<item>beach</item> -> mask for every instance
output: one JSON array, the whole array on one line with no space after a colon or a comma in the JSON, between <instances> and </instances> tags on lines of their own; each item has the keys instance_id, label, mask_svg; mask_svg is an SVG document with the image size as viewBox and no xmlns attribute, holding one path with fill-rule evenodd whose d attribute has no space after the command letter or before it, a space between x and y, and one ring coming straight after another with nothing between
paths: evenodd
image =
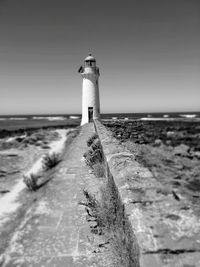
<instances>
[{"instance_id":1,"label":"beach","mask_svg":"<svg viewBox=\"0 0 200 267\"><path fill-rule=\"evenodd\" d=\"M34 122L23 120L9 119L6 126L6 120L0 122L0 188L0 227L1 231L0 252L3 252L10 237L23 218L24 215L37 197L42 191L32 194L24 181L25 177L36 177L41 185L52 179L54 170L48 170L45 165L45 160L54 156L62 158L62 154L67 145L68 137L74 130L77 126L78 122L73 122L73 119L65 120L63 124L63 120L45 120L45 122L40 119L33 123Z\"/></svg>"}]
</instances>

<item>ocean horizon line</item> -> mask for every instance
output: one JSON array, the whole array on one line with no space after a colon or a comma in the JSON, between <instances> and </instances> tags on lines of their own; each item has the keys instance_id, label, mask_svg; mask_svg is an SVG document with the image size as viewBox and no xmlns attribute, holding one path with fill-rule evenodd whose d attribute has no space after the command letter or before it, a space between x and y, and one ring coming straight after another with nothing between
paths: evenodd
<instances>
[{"instance_id":1,"label":"ocean horizon line","mask_svg":"<svg viewBox=\"0 0 200 267\"><path fill-rule=\"evenodd\" d=\"M120 115L127 114L196 114L200 113L200 109L199 111L189 111L185 110L187 111L156 111L134 112L102 112L101 115L118 114L122 114ZM39 116L62 116L75 115L80 116L83 114L74 112L76 113L71 112L73 113L34 113L26 114L28 113L20 114L0 114L0 117L21 117L26 116L24 117Z\"/></svg>"}]
</instances>

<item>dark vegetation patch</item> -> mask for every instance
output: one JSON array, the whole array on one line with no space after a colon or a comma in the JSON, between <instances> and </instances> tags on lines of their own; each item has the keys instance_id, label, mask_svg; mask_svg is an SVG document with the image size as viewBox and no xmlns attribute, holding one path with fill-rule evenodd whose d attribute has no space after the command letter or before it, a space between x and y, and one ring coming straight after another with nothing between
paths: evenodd
<instances>
[{"instance_id":1,"label":"dark vegetation patch","mask_svg":"<svg viewBox=\"0 0 200 267\"><path fill-rule=\"evenodd\" d=\"M196 192L196 191L200 192L200 179L193 179L193 180L188 182L186 186L187 186L187 188L191 190Z\"/></svg>"},{"instance_id":2,"label":"dark vegetation patch","mask_svg":"<svg viewBox=\"0 0 200 267\"><path fill-rule=\"evenodd\" d=\"M2 190L0 190L0 194L5 194L9 192L10 192L10 190L4 189Z\"/></svg>"},{"instance_id":3,"label":"dark vegetation patch","mask_svg":"<svg viewBox=\"0 0 200 267\"><path fill-rule=\"evenodd\" d=\"M138 257L139 257L138 247L133 247L135 242L133 239L131 228L124 212L124 207L121 203L114 189L109 191L105 185L100 188L101 197L97 200L95 196L86 191L84 193L86 201L80 204L85 206L87 214L87 219L90 224L91 232L94 234L102 237L103 243L98 245L99 249L94 251L95 253L100 252L102 247L105 249L111 250L113 255L112 258L112 264L106 266L125 267L133 267L131 266L139 267Z\"/></svg>"},{"instance_id":4,"label":"dark vegetation patch","mask_svg":"<svg viewBox=\"0 0 200 267\"><path fill-rule=\"evenodd\" d=\"M21 135L19 135L13 136L13 140L12 141L8 141L8 139L4 139L0 140L0 150L3 150L12 148L23 149L23 148L28 146L29 145L35 146L39 146L43 148L49 148L48 144L50 143L48 142L55 140L57 137L58 139L58 133L55 131L48 130L44 130L40 129L41 130L36 130L33 132L31 131L25 132Z\"/></svg>"},{"instance_id":5,"label":"dark vegetation patch","mask_svg":"<svg viewBox=\"0 0 200 267\"><path fill-rule=\"evenodd\" d=\"M87 152L85 152L83 156L84 156L86 164L94 170L94 166L96 166L100 164L103 164L103 154L99 138L98 137L95 133L91 138L88 139L87 144L89 148Z\"/></svg>"},{"instance_id":6,"label":"dark vegetation patch","mask_svg":"<svg viewBox=\"0 0 200 267\"><path fill-rule=\"evenodd\" d=\"M118 140L124 141L129 139L135 143L142 144L148 144L155 145L155 140L161 140L163 144L174 146L179 146L177 145L183 144L187 145L192 149L196 151L200 151L200 122L176 121L132 121L130 122L103 122L105 126L107 126L112 132L115 138L120 139Z\"/></svg>"},{"instance_id":7,"label":"dark vegetation patch","mask_svg":"<svg viewBox=\"0 0 200 267\"><path fill-rule=\"evenodd\" d=\"M102 162L98 162L96 163L92 166L92 167L94 174L96 177L101 177L99 178L105 177L105 167L103 163Z\"/></svg>"},{"instance_id":8,"label":"dark vegetation patch","mask_svg":"<svg viewBox=\"0 0 200 267\"><path fill-rule=\"evenodd\" d=\"M0 138L9 137L11 136L22 135L25 133L31 134L38 130L42 129L43 130L51 130L59 128L59 129L63 128L74 128L80 125L80 119L75 120L73 119L68 119L64 121L58 121L38 120L28 120L20 121L22 120L17 121L9 120L1 121L0 128Z\"/></svg>"},{"instance_id":9,"label":"dark vegetation patch","mask_svg":"<svg viewBox=\"0 0 200 267\"><path fill-rule=\"evenodd\" d=\"M57 153L53 153L50 155L48 154L44 156L43 161L43 166L45 170L48 170L55 167L57 164L61 162L61 155Z\"/></svg>"},{"instance_id":10,"label":"dark vegetation patch","mask_svg":"<svg viewBox=\"0 0 200 267\"><path fill-rule=\"evenodd\" d=\"M171 219L171 220L175 220L175 221L180 219L181 217L179 215L173 214L168 214L164 217Z\"/></svg>"},{"instance_id":11,"label":"dark vegetation patch","mask_svg":"<svg viewBox=\"0 0 200 267\"><path fill-rule=\"evenodd\" d=\"M95 140L98 140L98 136L95 132L87 141L87 146L89 147L93 144Z\"/></svg>"}]
</instances>

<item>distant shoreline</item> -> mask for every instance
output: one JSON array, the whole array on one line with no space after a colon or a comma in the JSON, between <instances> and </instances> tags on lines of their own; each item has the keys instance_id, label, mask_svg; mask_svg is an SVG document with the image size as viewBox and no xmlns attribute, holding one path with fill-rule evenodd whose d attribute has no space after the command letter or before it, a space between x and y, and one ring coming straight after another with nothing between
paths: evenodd
<instances>
[{"instance_id":1,"label":"distant shoreline","mask_svg":"<svg viewBox=\"0 0 200 267\"><path fill-rule=\"evenodd\" d=\"M24 134L22 133L27 132L31 133L37 130L41 129L45 129L70 128L74 128L80 125L80 120L72 120L74 121L69 121L65 122L61 121L47 122L36 122L38 123L34 125L32 124L27 125L27 123L23 125L24 124L8 125L1 125L1 122L0 125L0 138L2 138L15 135L18 134Z\"/></svg>"},{"instance_id":2,"label":"distant shoreline","mask_svg":"<svg viewBox=\"0 0 200 267\"><path fill-rule=\"evenodd\" d=\"M33 114L31 115L0 115L0 138L3 138L7 136L12 136L16 134L20 134L26 132L32 132L36 130L42 129L46 129L65 128L71 128L79 126L81 121L81 114L46 114L45 115L39 114ZM132 121L136 120L147 121L183 121L200 122L200 112L161 112L163 113L155 112L151 113L105 113L101 114L101 119L107 121Z\"/></svg>"}]
</instances>

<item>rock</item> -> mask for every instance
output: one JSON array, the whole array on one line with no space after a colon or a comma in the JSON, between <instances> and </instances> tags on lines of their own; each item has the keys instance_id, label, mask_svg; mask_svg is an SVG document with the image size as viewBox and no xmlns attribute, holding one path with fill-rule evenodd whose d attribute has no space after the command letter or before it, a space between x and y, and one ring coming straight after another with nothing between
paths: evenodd
<instances>
[{"instance_id":1,"label":"rock","mask_svg":"<svg viewBox=\"0 0 200 267\"><path fill-rule=\"evenodd\" d=\"M165 217L172 220L176 221L182 218L178 215L174 214L166 214Z\"/></svg>"},{"instance_id":2,"label":"rock","mask_svg":"<svg viewBox=\"0 0 200 267\"><path fill-rule=\"evenodd\" d=\"M36 143L36 140L30 139L28 140L28 144L33 145Z\"/></svg>"},{"instance_id":3,"label":"rock","mask_svg":"<svg viewBox=\"0 0 200 267\"><path fill-rule=\"evenodd\" d=\"M200 151L195 151L193 152L192 152L191 156L195 157L199 159L200 159Z\"/></svg>"},{"instance_id":4,"label":"rock","mask_svg":"<svg viewBox=\"0 0 200 267\"><path fill-rule=\"evenodd\" d=\"M49 149L51 148L47 145L43 145L42 148L45 149Z\"/></svg>"},{"instance_id":5,"label":"rock","mask_svg":"<svg viewBox=\"0 0 200 267\"><path fill-rule=\"evenodd\" d=\"M35 146L41 146L41 144L37 142L36 144L35 142Z\"/></svg>"},{"instance_id":6,"label":"rock","mask_svg":"<svg viewBox=\"0 0 200 267\"><path fill-rule=\"evenodd\" d=\"M40 140L44 139L44 134L40 133L35 133L34 138L38 139L36 140Z\"/></svg>"},{"instance_id":7,"label":"rock","mask_svg":"<svg viewBox=\"0 0 200 267\"><path fill-rule=\"evenodd\" d=\"M160 139L156 139L154 143L155 146L160 146L162 144L162 140Z\"/></svg>"},{"instance_id":8,"label":"rock","mask_svg":"<svg viewBox=\"0 0 200 267\"><path fill-rule=\"evenodd\" d=\"M18 142L22 142L24 139L24 137L16 137L15 141L16 140Z\"/></svg>"},{"instance_id":9,"label":"rock","mask_svg":"<svg viewBox=\"0 0 200 267\"><path fill-rule=\"evenodd\" d=\"M173 131L168 131L166 134L166 135L168 138L173 137L175 136L175 132Z\"/></svg>"},{"instance_id":10,"label":"rock","mask_svg":"<svg viewBox=\"0 0 200 267\"><path fill-rule=\"evenodd\" d=\"M27 144L29 142L29 138L27 137L23 139L25 140L22 141L22 143Z\"/></svg>"},{"instance_id":11,"label":"rock","mask_svg":"<svg viewBox=\"0 0 200 267\"><path fill-rule=\"evenodd\" d=\"M185 145L186 144L182 144L180 145L175 147L173 153L175 155L184 156L188 156L189 146Z\"/></svg>"},{"instance_id":12,"label":"rock","mask_svg":"<svg viewBox=\"0 0 200 267\"><path fill-rule=\"evenodd\" d=\"M174 168L179 169L177 170L182 170L184 168L183 164L174 164Z\"/></svg>"},{"instance_id":13,"label":"rock","mask_svg":"<svg viewBox=\"0 0 200 267\"><path fill-rule=\"evenodd\" d=\"M6 171L0 169L0 177L5 177L7 173Z\"/></svg>"},{"instance_id":14,"label":"rock","mask_svg":"<svg viewBox=\"0 0 200 267\"><path fill-rule=\"evenodd\" d=\"M167 146L171 146L172 143L171 140L167 140L166 143Z\"/></svg>"},{"instance_id":15,"label":"rock","mask_svg":"<svg viewBox=\"0 0 200 267\"><path fill-rule=\"evenodd\" d=\"M39 140L34 144L37 146L42 146L43 144L43 142Z\"/></svg>"}]
</instances>

